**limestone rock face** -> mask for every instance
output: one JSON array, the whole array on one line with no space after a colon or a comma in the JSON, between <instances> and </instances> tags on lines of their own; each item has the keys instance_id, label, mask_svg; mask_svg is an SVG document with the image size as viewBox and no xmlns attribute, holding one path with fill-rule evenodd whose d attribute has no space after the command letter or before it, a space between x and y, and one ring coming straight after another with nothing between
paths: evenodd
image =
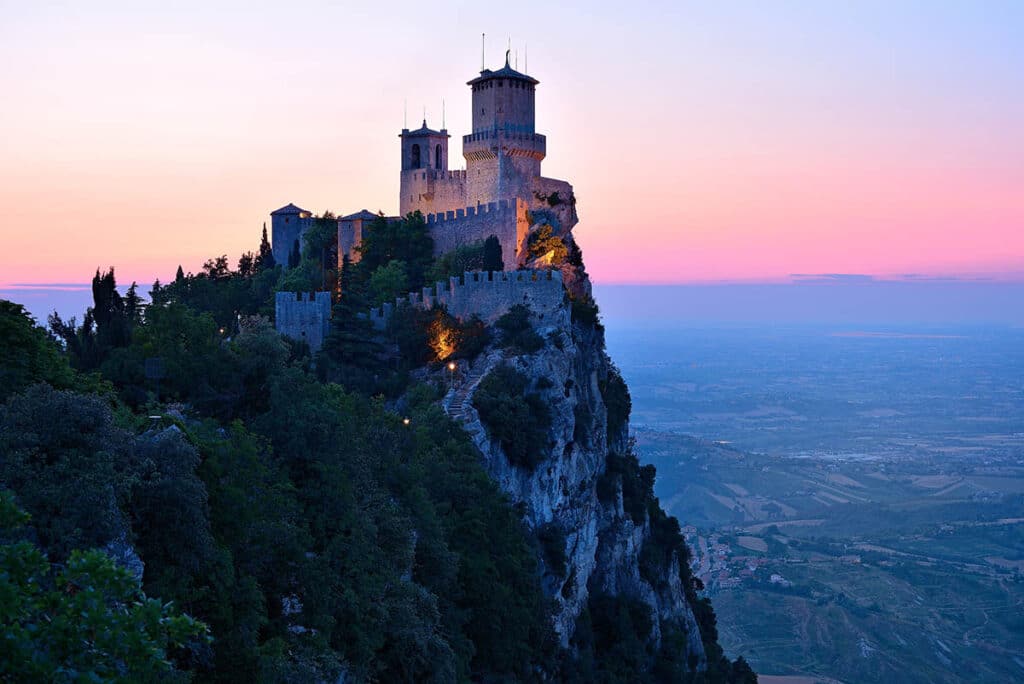
<instances>
[{"instance_id":1,"label":"limestone rock face","mask_svg":"<svg viewBox=\"0 0 1024 684\"><path fill-rule=\"evenodd\" d=\"M622 454L628 447L628 423L615 434L609 434L606 408L601 389L612 368L601 328L573 323L568 314L556 321L538 321L537 331L545 338L545 346L537 353L516 356L495 348L475 360L470 376L480 379L500 363L510 364L531 379L532 389L542 395L551 411L550 452L533 471L511 465L498 442L490 438L468 396L460 410L464 425L483 457L487 471L522 509L527 523L535 532L553 523L564 532L566 571L560 575L552 568L544 568L544 589L557 605L554 626L563 644L567 646L591 592L626 596L646 602L656 619L652 637L660 643L662 626L670 623L687 634L687 654L703 669L705 657L699 629L680 580L677 563L671 563L655 587L640 573L640 553L651 532L648 519L636 524L623 510L621 483L614 501L601 501L596 484L606 470L610 451Z\"/></svg>"}]
</instances>

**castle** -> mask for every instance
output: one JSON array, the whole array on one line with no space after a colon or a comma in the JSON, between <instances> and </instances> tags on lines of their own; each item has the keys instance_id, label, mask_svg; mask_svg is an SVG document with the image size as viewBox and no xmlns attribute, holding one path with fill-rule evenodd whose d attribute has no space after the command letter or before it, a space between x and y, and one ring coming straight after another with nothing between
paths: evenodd
<instances>
[{"instance_id":1,"label":"castle","mask_svg":"<svg viewBox=\"0 0 1024 684\"><path fill-rule=\"evenodd\" d=\"M535 92L539 81L510 67L507 53L504 67L495 71L484 69L466 84L471 87L472 131L461 139L465 170L449 169L448 130L430 130L425 119L420 129L402 129L399 136L401 153L399 203L399 217L418 211L423 215L434 244L435 256L496 236L499 241L506 270L513 271L525 265L526 243L531 227L543 222L560 234L568 233L577 222L574 191L568 182L541 176L541 163L546 155L546 137L535 130ZM300 247L304 233L313 225L313 214L291 203L271 213L273 255L278 264L288 265L290 253ZM337 218L339 268L344 257L357 263L364 230L380 216L364 210ZM302 320L295 307L319 307L315 302L291 297L278 300L278 319ZM455 284L438 284L434 297L442 301L442 289L454 292ZM420 303L434 300L421 295ZM469 273L461 282L468 284Z\"/></svg>"}]
</instances>

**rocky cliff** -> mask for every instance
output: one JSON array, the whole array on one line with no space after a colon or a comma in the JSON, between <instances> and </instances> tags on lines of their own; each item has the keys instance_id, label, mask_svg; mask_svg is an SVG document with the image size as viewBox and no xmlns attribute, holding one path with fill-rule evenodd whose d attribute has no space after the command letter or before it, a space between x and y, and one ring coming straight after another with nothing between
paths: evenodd
<instances>
[{"instance_id":1,"label":"rocky cliff","mask_svg":"<svg viewBox=\"0 0 1024 684\"><path fill-rule=\"evenodd\" d=\"M628 425L629 393L605 350L603 327L592 318L568 315L574 306L567 293L565 316L531 321L544 344L530 354L500 340L477 359L461 368L462 383L449 393L445 403L449 413L461 420L478 448L489 473L512 498L543 547L545 590L555 604L554 625L564 647L573 647L581 619L590 617L588 609L599 598L623 599L646 606L652 619L647 644L654 651L665 648L683 649L675 654L690 670L706 668L705 648L692 603L696 601L687 565L688 559L675 521L665 517L650 491L654 471L641 469L632 456ZM486 377L504 365L528 379L527 393L547 407L546 444L533 467L514 463L477 407ZM584 271L567 266L578 305L589 298L590 287ZM646 487L636 485L646 476L651 480Z\"/></svg>"}]
</instances>

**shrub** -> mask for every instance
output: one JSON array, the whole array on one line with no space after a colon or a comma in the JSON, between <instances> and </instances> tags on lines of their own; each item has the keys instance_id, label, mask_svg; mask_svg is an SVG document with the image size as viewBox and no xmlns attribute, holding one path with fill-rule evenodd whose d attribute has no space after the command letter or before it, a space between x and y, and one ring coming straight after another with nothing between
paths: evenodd
<instances>
[{"instance_id":1,"label":"shrub","mask_svg":"<svg viewBox=\"0 0 1024 684\"><path fill-rule=\"evenodd\" d=\"M617 436L628 421L631 410L631 399L627 385L617 369L611 368L607 379L599 385L607 411L607 429L609 438Z\"/></svg>"},{"instance_id":2,"label":"shrub","mask_svg":"<svg viewBox=\"0 0 1024 684\"><path fill-rule=\"evenodd\" d=\"M514 349L521 353L529 354L540 350L543 346L545 340L534 330L530 321L531 311L526 305L516 304L497 320L496 326L502 333L502 347L509 349Z\"/></svg>"},{"instance_id":3,"label":"shrub","mask_svg":"<svg viewBox=\"0 0 1024 684\"><path fill-rule=\"evenodd\" d=\"M529 378L507 364L502 364L489 373L481 382L473 397L473 403L492 439L498 441L512 465L531 470L542 461L549 447L548 433L551 423L550 409L536 392L528 392Z\"/></svg>"}]
</instances>

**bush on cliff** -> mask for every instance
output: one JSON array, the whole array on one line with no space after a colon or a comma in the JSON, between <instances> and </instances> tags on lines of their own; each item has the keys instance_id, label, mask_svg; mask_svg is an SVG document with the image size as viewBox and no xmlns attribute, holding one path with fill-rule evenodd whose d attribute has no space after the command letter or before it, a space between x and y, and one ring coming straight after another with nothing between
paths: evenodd
<instances>
[{"instance_id":1,"label":"bush on cliff","mask_svg":"<svg viewBox=\"0 0 1024 684\"><path fill-rule=\"evenodd\" d=\"M544 344L544 340L534 329L531 322L531 311L528 306L521 304L515 304L496 321L495 325L501 332L502 346L507 349L513 349L522 354L529 354L540 350Z\"/></svg>"},{"instance_id":2,"label":"bush on cliff","mask_svg":"<svg viewBox=\"0 0 1024 684\"><path fill-rule=\"evenodd\" d=\"M502 364L490 372L481 382L473 397L473 403L491 438L498 442L512 465L531 470L546 457L549 448L548 431L551 425L550 409L541 396L535 392L528 391L530 380L526 375L507 364Z\"/></svg>"}]
</instances>

